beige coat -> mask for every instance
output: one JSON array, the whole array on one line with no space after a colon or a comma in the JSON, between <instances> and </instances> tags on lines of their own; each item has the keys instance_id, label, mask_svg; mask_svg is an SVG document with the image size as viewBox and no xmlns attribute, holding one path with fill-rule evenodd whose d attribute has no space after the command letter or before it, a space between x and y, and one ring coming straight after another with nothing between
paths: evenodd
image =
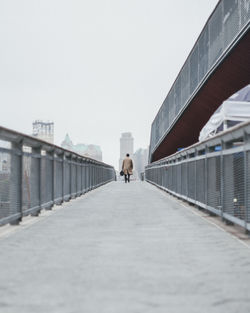
<instances>
[{"instance_id":1,"label":"beige coat","mask_svg":"<svg viewBox=\"0 0 250 313\"><path fill-rule=\"evenodd\" d=\"M125 175L127 175L129 173L131 176L133 172L132 173L133 167L133 162L131 158L127 157L123 160L122 169Z\"/></svg>"}]
</instances>

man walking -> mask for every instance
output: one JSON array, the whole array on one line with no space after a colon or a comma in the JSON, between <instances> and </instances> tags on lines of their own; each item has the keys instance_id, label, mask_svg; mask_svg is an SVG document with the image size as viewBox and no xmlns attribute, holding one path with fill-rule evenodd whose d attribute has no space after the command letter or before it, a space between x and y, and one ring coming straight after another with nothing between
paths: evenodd
<instances>
[{"instance_id":1,"label":"man walking","mask_svg":"<svg viewBox=\"0 0 250 313\"><path fill-rule=\"evenodd\" d=\"M133 171L132 173L133 167L133 162L131 158L130 158L128 153L127 152L126 157L123 161L122 165L122 169L124 173L125 179L125 183L130 182L130 175L132 175Z\"/></svg>"}]
</instances>

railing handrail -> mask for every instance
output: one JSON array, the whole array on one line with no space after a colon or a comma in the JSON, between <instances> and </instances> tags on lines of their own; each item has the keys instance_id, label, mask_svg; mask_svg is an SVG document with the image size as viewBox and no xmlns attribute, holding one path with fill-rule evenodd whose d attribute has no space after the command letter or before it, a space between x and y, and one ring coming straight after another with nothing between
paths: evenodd
<instances>
[{"instance_id":1,"label":"railing handrail","mask_svg":"<svg viewBox=\"0 0 250 313\"><path fill-rule=\"evenodd\" d=\"M200 148L199 151L207 146L210 147L220 143L220 141L225 141L227 142L240 137L242 136L244 132L250 135L250 119L249 121L243 122L236 125L228 129L202 141L196 143L179 151L178 151L171 155L151 163L146 166L146 168L150 168L150 167L155 165L160 164L165 161L175 158L179 156L187 154L193 150ZM234 136L238 131L238 137Z\"/></svg>"},{"instance_id":2,"label":"railing handrail","mask_svg":"<svg viewBox=\"0 0 250 313\"><path fill-rule=\"evenodd\" d=\"M66 149L57 145L50 143L39 138L16 131L2 126L0 126L0 139L3 140L14 143L18 143L22 142L23 145L26 145L32 148L40 148L45 151L50 152L54 151L55 153L60 154L64 153L66 156L69 155L74 155L74 156L90 162L90 163L102 165L106 167L114 168L114 167L101 161L96 160L90 157L87 157L80 154L74 151Z\"/></svg>"},{"instance_id":3,"label":"railing handrail","mask_svg":"<svg viewBox=\"0 0 250 313\"><path fill-rule=\"evenodd\" d=\"M250 196L249 192L250 176L250 120L227 130L211 138L191 146L170 156L150 164L145 168L146 178L147 182L151 183L177 197L195 205L221 217L224 221L237 224L244 228L249 232L250 230Z\"/></svg>"},{"instance_id":4,"label":"railing handrail","mask_svg":"<svg viewBox=\"0 0 250 313\"><path fill-rule=\"evenodd\" d=\"M55 205L82 195L89 191L99 187L116 179L116 176L114 167L105 163L81 155L73 151L68 150L35 137L28 135L0 126L0 197L1 201L0 216L0 225L9 223L14 224L18 224L24 216L31 215L38 215L42 209L50 209Z\"/></svg>"}]
</instances>

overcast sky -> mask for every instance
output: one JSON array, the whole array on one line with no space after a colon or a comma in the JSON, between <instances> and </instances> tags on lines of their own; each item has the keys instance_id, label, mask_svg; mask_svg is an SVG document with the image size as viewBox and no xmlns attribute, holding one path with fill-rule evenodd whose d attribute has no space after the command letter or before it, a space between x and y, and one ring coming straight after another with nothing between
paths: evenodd
<instances>
[{"instance_id":1,"label":"overcast sky","mask_svg":"<svg viewBox=\"0 0 250 313\"><path fill-rule=\"evenodd\" d=\"M44 0L0 0L0 93L1 115L0 125L29 134L32 132L32 122L37 119L52 120L55 124L55 143L60 145L67 132L75 143L93 143L101 146L104 161L118 168L120 133L131 131L135 140L135 148L146 148L149 144L151 124L179 71L218 0Z\"/></svg>"}]
</instances>

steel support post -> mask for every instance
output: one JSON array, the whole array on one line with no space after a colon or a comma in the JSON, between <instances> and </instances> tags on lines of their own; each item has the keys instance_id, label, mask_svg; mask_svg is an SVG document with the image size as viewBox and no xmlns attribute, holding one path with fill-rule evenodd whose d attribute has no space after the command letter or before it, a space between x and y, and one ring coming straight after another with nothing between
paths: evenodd
<instances>
[{"instance_id":1,"label":"steel support post","mask_svg":"<svg viewBox=\"0 0 250 313\"><path fill-rule=\"evenodd\" d=\"M68 159L69 159L69 192L70 198L68 199L72 199L72 155L71 153Z\"/></svg>"},{"instance_id":2,"label":"steel support post","mask_svg":"<svg viewBox=\"0 0 250 313\"><path fill-rule=\"evenodd\" d=\"M87 175L86 164L86 160L84 160L83 163L83 171L84 185L84 193L88 192L87 191Z\"/></svg>"},{"instance_id":3,"label":"steel support post","mask_svg":"<svg viewBox=\"0 0 250 313\"><path fill-rule=\"evenodd\" d=\"M75 169L74 173L75 177L74 176L75 190L75 199L77 196L77 157L75 157L73 161L73 162L72 166L73 165Z\"/></svg>"},{"instance_id":4,"label":"steel support post","mask_svg":"<svg viewBox=\"0 0 250 313\"><path fill-rule=\"evenodd\" d=\"M41 155L41 147L36 147L38 148L32 148L32 154L35 154L31 157L33 158L34 157L38 159L38 176L36 180L36 183L38 187L38 208L35 212L31 213L31 216L37 216L40 214L42 207L41 208L42 202L42 178Z\"/></svg>"},{"instance_id":5,"label":"steel support post","mask_svg":"<svg viewBox=\"0 0 250 313\"><path fill-rule=\"evenodd\" d=\"M225 148L225 144L223 140L221 140L221 147L220 162L221 170L220 174L221 186L221 198L220 196L221 202L221 219L224 221L224 189L224 159L223 152Z\"/></svg>"},{"instance_id":6,"label":"steel support post","mask_svg":"<svg viewBox=\"0 0 250 313\"><path fill-rule=\"evenodd\" d=\"M64 198L65 194L64 195L65 185L65 155L63 152L61 156L62 160L62 202L64 202Z\"/></svg>"},{"instance_id":7,"label":"steel support post","mask_svg":"<svg viewBox=\"0 0 250 313\"><path fill-rule=\"evenodd\" d=\"M58 157L60 161L59 161L61 165L59 168L59 171L61 171L61 199L60 203L57 204L61 205L64 201L64 152L63 152L59 154L58 153Z\"/></svg>"},{"instance_id":8,"label":"steel support post","mask_svg":"<svg viewBox=\"0 0 250 313\"><path fill-rule=\"evenodd\" d=\"M55 203L55 154L54 149L51 153L52 159L52 196L53 206Z\"/></svg>"},{"instance_id":9,"label":"steel support post","mask_svg":"<svg viewBox=\"0 0 250 313\"><path fill-rule=\"evenodd\" d=\"M196 158L198 154L198 152L196 148L195 150L195 154L194 152L195 158L195 162L194 160L195 164L195 176L194 174L195 178L194 178L195 180L195 200L194 198L196 204L197 198L197 158Z\"/></svg>"},{"instance_id":10,"label":"steel support post","mask_svg":"<svg viewBox=\"0 0 250 313\"><path fill-rule=\"evenodd\" d=\"M97 182L97 178L96 174L97 176L97 171L96 164L93 164L94 173L93 174L94 184L94 188L96 188Z\"/></svg>"},{"instance_id":11,"label":"steel support post","mask_svg":"<svg viewBox=\"0 0 250 313\"><path fill-rule=\"evenodd\" d=\"M81 191L81 195L84 193L83 188L83 177L82 179L83 173L83 159L80 160L80 165L81 179L81 188L80 186Z\"/></svg>"},{"instance_id":12,"label":"steel support post","mask_svg":"<svg viewBox=\"0 0 250 313\"><path fill-rule=\"evenodd\" d=\"M185 152L185 156L186 156L185 160L186 170L186 184L185 182L186 186L186 190L185 188L186 194L186 201L188 197L188 186L189 178L188 171L189 173L188 168L188 161L187 163L188 156L188 152Z\"/></svg>"},{"instance_id":13,"label":"steel support post","mask_svg":"<svg viewBox=\"0 0 250 313\"><path fill-rule=\"evenodd\" d=\"M92 188L92 175L91 171L92 169L91 160L88 165L88 169L89 181L89 190L93 189Z\"/></svg>"},{"instance_id":14,"label":"steel support post","mask_svg":"<svg viewBox=\"0 0 250 313\"><path fill-rule=\"evenodd\" d=\"M22 141L19 143L11 143L12 147L11 150L11 154L10 158L11 158L10 181L10 215L16 215L17 217L9 223L12 225L17 225L22 221L23 211L22 205L23 189L23 145Z\"/></svg>"},{"instance_id":15,"label":"steel support post","mask_svg":"<svg viewBox=\"0 0 250 313\"><path fill-rule=\"evenodd\" d=\"M89 161L85 160L85 184L86 182L85 188L85 192L88 192L89 187L88 184L89 184L88 179L88 162Z\"/></svg>"},{"instance_id":16,"label":"steel support post","mask_svg":"<svg viewBox=\"0 0 250 313\"><path fill-rule=\"evenodd\" d=\"M50 177L51 181L50 183L51 187L51 200L52 204L50 206L46 207L46 210L51 210L54 204L54 150L52 151L46 151L47 158L48 158L47 160L51 161L51 175ZM48 178L49 177L46 177L46 182ZM47 167L46 169L46 175L47 173ZM47 188L46 191L47 193Z\"/></svg>"},{"instance_id":17,"label":"steel support post","mask_svg":"<svg viewBox=\"0 0 250 313\"><path fill-rule=\"evenodd\" d=\"M206 144L205 149L205 174L204 172L205 176L205 182L204 180L205 186L204 185L205 194L205 205L207 209L208 203L208 161L207 157L208 151L208 147Z\"/></svg>"},{"instance_id":18,"label":"steel support post","mask_svg":"<svg viewBox=\"0 0 250 313\"><path fill-rule=\"evenodd\" d=\"M247 194L248 186L248 161L247 150L246 146L248 141L248 136L246 132L244 132L244 208L245 206L244 211L245 227L246 233L249 233L249 230L247 229L248 219L248 192Z\"/></svg>"}]
</instances>

